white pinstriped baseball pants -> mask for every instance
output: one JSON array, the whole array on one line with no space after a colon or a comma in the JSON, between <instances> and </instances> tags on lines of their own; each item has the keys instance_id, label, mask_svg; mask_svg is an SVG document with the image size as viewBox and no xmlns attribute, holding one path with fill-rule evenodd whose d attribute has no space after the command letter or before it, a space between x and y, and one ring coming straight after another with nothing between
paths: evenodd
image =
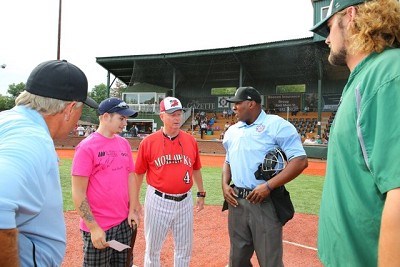
<instances>
[{"instance_id":1,"label":"white pinstriped baseball pants","mask_svg":"<svg viewBox=\"0 0 400 267\"><path fill-rule=\"evenodd\" d=\"M144 226L146 245L144 264L145 267L160 267L160 252L169 230L172 230L174 242L174 267L188 267L190 263L193 239L193 203L191 191L189 191L187 197L183 200L179 202L172 200L166 199L155 194L155 189L148 184L145 201Z\"/></svg>"}]
</instances>

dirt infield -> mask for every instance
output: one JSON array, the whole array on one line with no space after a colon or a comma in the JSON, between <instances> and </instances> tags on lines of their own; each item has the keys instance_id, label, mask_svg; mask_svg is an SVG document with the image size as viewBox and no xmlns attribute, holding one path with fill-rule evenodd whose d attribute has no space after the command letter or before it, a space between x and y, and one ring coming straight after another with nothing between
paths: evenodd
<instances>
[{"instance_id":1,"label":"dirt infield","mask_svg":"<svg viewBox=\"0 0 400 267\"><path fill-rule=\"evenodd\" d=\"M325 171L326 165L325 161L318 160L314 160L310 159L309 161L309 165L307 169L302 172L305 174L324 176L325 175ZM201 161L203 166L216 167L222 167L222 165L224 161L225 156L223 155L215 155L201 154ZM57 152L60 158L72 158L74 154L74 150L72 149L57 149ZM132 153L134 158L136 158L137 153L138 152L134 151Z\"/></svg>"},{"instance_id":2,"label":"dirt infield","mask_svg":"<svg viewBox=\"0 0 400 267\"><path fill-rule=\"evenodd\" d=\"M194 224L194 247L190 266L197 267L225 267L228 261L229 249L229 240L227 226L227 212L221 212L221 206L206 206L204 210L199 213L195 213ZM322 266L317 256L316 245L317 223L317 216L296 213L293 219L286 224L283 231L284 247L284 262L285 266L294 267L305 266ZM67 252L62 266L82 266L82 242L78 225L79 221L79 217L75 211L65 212L65 218L67 230ZM143 261L145 245L143 229L143 223L138 227L138 233L134 251L134 263L138 266L143 266ZM167 267L173 266L173 242L171 236L169 235L163 247L161 258L161 265ZM325 176L325 162L310 160L309 166L304 172L305 174ZM203 166L222 166L224 157L220 155L206 155L202 154L201 159ZM57 150L58 155L62 158L72 158L74 150ZM252 260L254 266L258 266L255 255ZM132 153L136 158L136 152Z\"/></svg>"}]
</instances>

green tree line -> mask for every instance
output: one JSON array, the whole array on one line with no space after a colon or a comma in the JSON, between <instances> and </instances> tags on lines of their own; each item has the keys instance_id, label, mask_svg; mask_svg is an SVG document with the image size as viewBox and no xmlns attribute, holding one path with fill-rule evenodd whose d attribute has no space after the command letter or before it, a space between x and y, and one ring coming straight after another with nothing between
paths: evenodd
<instances>
[{"instance_id":1,"label":"green tree line","mask_svg":"<svg viewBox=\"0 0 400 267\"><path fill-rule=\"evenodd\" d=\"M0 111L11 109L15 106L15 100L18 95L25 89L25 83L22 82L18 84L13 83L9 85L9 87L7 91L8 95L0 95ZM92 98L98 103L107 98L108 94L107 86L103 83L94 86L89 92L88 95ZM86 121L93 123L98 124L98 116L96 111L84 105L83 111L82 113L81 120ZM122 93L126 88L121 82L117 82L115 88L111 88L110 96L121 97Z\"/></svg>"}]
</instances>

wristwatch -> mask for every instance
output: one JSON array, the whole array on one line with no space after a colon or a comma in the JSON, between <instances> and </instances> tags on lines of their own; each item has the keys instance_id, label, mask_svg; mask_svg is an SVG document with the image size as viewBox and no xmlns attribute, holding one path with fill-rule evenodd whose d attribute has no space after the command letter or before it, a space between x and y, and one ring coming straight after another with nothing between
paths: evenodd
<instances>
[{"instance_id":1,"label":"wristwatch","mask_svg":"<svg viewBox=\"0 0 400 267\"><path fill-rule=\"evenodd\" d=\"M206 192L205 191L203 192L197 192L197 197L202 197L202 198L206 197Z\"/></svg>"}]
</instances>

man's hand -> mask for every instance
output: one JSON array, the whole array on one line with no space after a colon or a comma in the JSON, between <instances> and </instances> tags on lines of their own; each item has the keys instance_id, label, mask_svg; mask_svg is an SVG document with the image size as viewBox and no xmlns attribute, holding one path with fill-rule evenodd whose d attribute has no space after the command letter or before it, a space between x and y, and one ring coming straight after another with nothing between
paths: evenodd
<instances>
[{"instance_id":1,"label":"man's hand","mask_svg":"<svg viewBox=\"0 0 400 267\"><path fill-rule=\"evenodd\" d=\"M0 266L15 267L19 267L20 265L19 261L18 248L18 232L17 228L13 228L15 229L0 229Z\"/></svg>"},{"instance_id":2,"label":"man's hand","mask_svg":"<svg viewBox=\"0 0 400 267\"><path fill-rule=\"evenodd\" d=\"M104 231L99 227L94 227L96 228L91 229L90 234L91 232L91 240L93 244L96 249L104 249L108 247L109 247L109 245L106 241L106 235Z\"/></svg>"},{"instance_id":3,"label":"man's hand","mask_svg":"<svg viewBox=\"0 0 400 267\"><path fill-rule=\"evenodd\" d=\"M140 222L142 214L142 208L140 204L140 202L137 206L136 204L133 208L133 212L132 210L129 211L128 220L129 226L132 228L136 223L136 227L139 227Z\"/></svg>"},{"instance_id":4,"label":"man's hand","mask_svg":"<svg viewBox=\"0 0 400 267\"><path fill-rule=\"evenodd\" d=\"M399 228L400 222L400 213L399 209L400 197L400 188L396 188L391 190L387 192L384 208L382 213L380 234L379 238L379 242L378 259L379 266L399 266L400 260L398 254L400 247L400 232Z\"/></svg>"},{"instance_id":5,"label":"man's hand","mask_svg":"<svg viewBox=\"0 0 400 267\"><path fill-rule=\"evenodd\" d=\"M227 184L223 184L223 195L225 200L231 205L235 207L239 206L238 205L238 203L235 197L237 197L237 195L232 187Z\"/></svg>"},{"instance_id":6,"label":"man's hand","mask_svg":"<svg viewBox=\"0 0 400 267\"><path fill-rule=\"evenodd\" d=\"M196 211L198 212L204 209L205 198L203 197L197 197L196 204Z\"/></svg>"},{"instance_id":7,"label":"man's hand","mask_svg":"<svg viewBox=\"0 0 400 267\"><path fill-rule=\"evenodd\" d=\"M253 204L261 203L264 199L270 195L270 191L266 183L262 184L261 184L255 187L253 191L248 195L246 199Z\"/></svg>"}]
</instances>

